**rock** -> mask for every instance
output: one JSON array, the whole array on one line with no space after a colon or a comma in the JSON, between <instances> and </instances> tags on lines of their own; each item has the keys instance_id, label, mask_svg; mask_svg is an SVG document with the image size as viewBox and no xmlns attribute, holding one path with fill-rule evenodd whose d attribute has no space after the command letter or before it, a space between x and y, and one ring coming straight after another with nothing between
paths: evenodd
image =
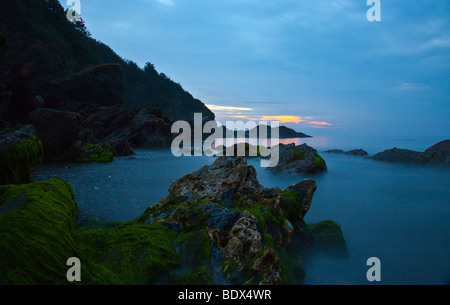
<instances>
[{"instance_id":1,"label":"rock","mask_svg":"<svg viewBox=\"0 0 450 305\"><path fill-rule=\"evenodd\" d=\"M35 111L31 114L31 123L36 127L36 131L39 138L42 141L44 149L44 162L66 162L75 161L81 154L83 145L86 137L81 118L77 113L42 108Z\"/></svg>"},{"instance_id":2,"label":"rock","mask_svg":"<svg viewBox=\"0 0 450 305\"><path fill-rule=\"evenodd\" d=\"M378 153L376 155L369 157L370 159L388 162L397 163L422 164L445 165L450 164L449 157L450 159L450 140L445 140L434 145L429 148L423 152L419 152L406 149L401 149L395 148Z\"/></svg>"},{"instance_id":3,"label":"rock","mask_svg":"<svg viewBox=\"0 0 450 305\"><path fill-rule=\"evenodd\" d=\"M135 154L135 153L131 146L130 142L126 139L121 138L123 139L111 140L104 142L104 146L108 148L113 151L115 156L130 156Z\"/></svg>"},{"instance_id":4,"label":"rock","mask_svg":"<svg viewBox=\"0 0 450 305\"><path fill-rule=\"evenodd\" d=\"M266 138L271 138L272 136L272 132L274 132L278 131L278 138L280 139L297 138L308 138L312 137L301 132L298 132L292 129L285 126L280 126L276 128L271 128L270 126L262 125L263 126L258 125L255 129L250 130L246 130L245 135L246 138L249 138L250 135L256 132L259 138L260 132L260 127L266 129ZM226 130L224 130L224 137L226 137ZM234 132L235 136L237 136L237 132Z\"/></svg>"},{"instance_id":5,"label":"rock","mask_svg":"<svg viewBox=\"0 0 450 305\"><path fill-rule=\"evenodd\" d=\"M101 106L118 105L122 103L122 97L124 88L123 81L123 67L119 64L104 64L95 66L76 74L67 77L63 83L66 95L68 96L71 102L85 102Z\"/></svg>"},{"instance_id":6,"label":"rock","mask_svg":"<svg viewBox=\"0 0 450 305\"><path fill-rule=\"evenodd\" d=\"M251 270L257 274L264 274L263 279L259 284L263 285L278 284L284 283L281 277L282 273L280 260L277 254L273 248L266 247L263 251L261 256L255 260L251 267L250 266Z\"/></svg>"},{"instance_id":7,"label":"rock","mask_svg":"<svg viewBox=\"0 0 450 305\"><path fill-rule=\"evenodd\" d=\"M394 149L386 150L383 152L377 153L375 156L368 157L375 160L391 162L412 163L417 163L424 164L428 162L428 159L423 153L406 149L392 148Z\"/></svg>"},{"instance_id":8,"label":"rock","mask_svg":"<svg viewBox=\"0 0 450 305\"><path fill-rule=\"evenodd\" d=\"M289 187L282 192L277 188L266 189L258 183L255 169L248 165L245 158L218 157L213 164L202 168L173 182L169 189L169 195L161 200L156 206L149 208L139 220L145 223L159 223L176 232L196 231L206 227L214 249L220 252L224 260L222 270L230 277L237 276L244 269L256 270L252 280L247 278L251 282L258 278L257 283L272 284L282 282L279 256L273 257L274 252L267 251L266 246L291 248L293 252L306 245L302 240L307 235L303 218L309 209L316 186L314 180L308 179ZM235 266L234 272L228 269L229 264ZM266 258L261 258L262 253L266 254ZM289 247L294 243L296 247Z\"/></svg>"},{"instance_id":9,"label":"rock","mask_svg":"<svg viewBox=\"0 0 450 305\"><path fill-rule=\"evenodd\" d=\"M109 224L93 229L88 228L80 229L75 228L77 209L72 186L60 178L53 179L21 185L12 185L0 186L0 258L0 273L4 284L57 284L65 285L69 284L66 277L67 269L66 262L68 258L76 256L82 263L82 284L88 285L111 284L141 284L158 283L158 278L164 278L165 271L180 265L181 260L174 248L175 234L159 225L126 224L118 230L118 224Z\"/></svg>"},{"instance_id":10,"label":"rock","mask_svg":"<svg viewBox=\"0 0 450 305\"><path fill-rule=\"evenodd\" d=\"M274 167L270 167L266 168L270 171L286 174L310 174L319 173L325 171L327 168L326 164L322 157L318 154L316 150L306 144L304 144L297 146L294 144L285 145L281 144L279 146L279 160L278 164Z\"/></svg>"},{"instance_id":11,"label":"rock","mask_svg":"<svg viewBox=\"0 0 450 305\"><path fill-rule=\"evenodd\" d=\"M146 109L138 110L122 106L111 106L92 109L85 109L80 112L84 118L82 126L90 132L90 141L94 143L102 142L106 144L108 143L117 148L120 155L128 155L133 154L131 148L145 148L159 146L169 146L172 138L171 129L171 121L162 116L161 110L155 109Z\"/></svg>"},{"instance_id":12,"label":"rock","mask_svg":"<svg viewBox=\"0 0 450 305\"><path fill-rule=\"evenodd\" d=\"M0 186L0 207L12 206L11 202L22 202L14 209L4 210L0 215L0 261L0 273L7 284L52 284L57 283L64 284L68 280L61 276L67 272L64 262L76 252L73 242L72 231L75 225L75 216L77 207L73 197L73 191L69 184L58 178L19 186L14 185Z\"/></svg>"},{"instance_id":13,"label":"rock","mask_svg":"<svg viewBox=\"0 0 450 305\"><path fill-rule=\"evenodd\" d=\"M83 284L268 284L300 284L305 273L298 257L300 250L292 245L306 245L301 234L309 234L303 219L315 189L315 183L309 179L290 187L281 193L278 188L268 189L260 186L253 169L243 158L218 158L213 164L173 182L168 197L161 199L157 205L148 208L141 217L131 222L103 224L97 220L89 227L75 229L77 211L73 191L69 184L58 178L18 186L14 185L0 186L0 272L3 282L7 284L54 284L67 283L65 275L67 270L64 262L75 253L83 263ZM326 243L328 236L337 236L332 225L311 227L320 243ZM211 186L221 194L208 193L204 186ZM224 198L233 204L231 208L222 202Z\"/></svg>"},{"instance_id":14,"label":"rock","mask_svg":"<svg viewBox=\"0 0 450 305\"><path fill-rule=\"evenodd\" d=\"M0 133L0 172L2 173L0 177L0 185L7 184L22 184L31 182L31 170L36 164L42 162L43 156L43 151L42 144L36 136L34 127L29 125L25 125L6 130Z\"/></svg>"},{"instance_id":15,"label":"rock","mask_svg":"<svg viewBox=\"0 0 450 305\"><path fill-rule=\"evenodd\" d=\"M364 150L360 149L355 149L344 152L345 151L337 149L334 149L325 151L327 153L348 154L346 155L364 156L369 154Z\"/></svg>"},{"instance_id":16,"label":"rock","mask_svg":"<svg viewBox=\"0 0 450 305\"><path fill-rule=\"evenodd\" d=\"M294 228L291 223L288 219L285 219L283 223L283 232L286 234L282 237L283 239L283 243L286 247L287 246L291 244L294 232Z\"/></svg>"},{"instance_id":17,"label":"rock","mask_svg":"<svg viewBox=\"0 0 450 305\"><path fill-rule=\"evenodd\" d=\"M244 211L241 216L241 218L237 220L231 229L228 234L228 242L224 249L224 255L234 258L240 261L247 262L249 258L256 254L260 250L261 246L261 235L258 229L258 223L256 217L251 214L247 211Z\"/></svg>"},{"instance_id":18,"label":"rock","mask_svg":"<svg viewBox=\"0 0 450 305\"><path fill-rule=\"evenodd\" d=\"M355 149L351 150L344 153L348 155L363 156L368 155L368 154L365 150L359 149Z\"/></svg>"},{"instance_id":19,"label":"rock","mask_svg":"<svg viewBox=\"0 0 450 305\"><path fill-rule=\"evenodd\" d=\"M298 132L290 128L284 126L280 126L279 129L279 137L280 139L293 138L309 138L312 137L301 132Z\"/></svg>"},{"instance_id":20,"label":"rock","mask_svg":"<svg viewBox=\"0 0 450 305\"><path fill-rule=\"evenodd\" d=\"M425 149L424 155L426 155L429 160L428 163L433 164L450 164L450 140L444 140L432 146L426 150Z\"/></svg>"},{"instance_id":21,"label":"rock","mask_svg":"<svg viewBox=\"0 0 450 305\"><path fill-rule=\"evenodd\" d=\"M171 123L168 119L164 118L159 110L151 109L137 110L122 106L114 106L100 107L87 104L75 104L68 108L75 111L48 109L39 109L32 113L30 122L36 126L37 132L44 145L46 162L59 162L76 161L81 157L84 161L94 159L82 157L85 153L91 151L93 146L100 148L104 151L111 151L117 156L128 156L134 154L133 147L139 148L161 146L167 146L171 144L172 135L170 131Z\"/></svg>"},{"instance_id":22,"label":"rock","mask_svg":"<svg viewBox=\"0 0 450 305\"><path fill-rule=\"evenodd\" d=\"M210 166L205 166L191 174L174 181L169 189L170 195L177 196L189 195L197 197L204 197L212 201L224 202L229 207L234 207L236 203L236 193L241 190L244 192L253 192L262 191L263 187L259 183L256 178L256 170L252 167L247 165L246 160L240 157L234 159L226 157L220 157Z\"/></svg>"},{"instance_id":23,"label":"rock","mask_svg":"<svg viewBox=\"0 0 450 305\"><path fill-rule=\"evenodd\" d=\"M164 117L159 109L149 108L140 110L136 115L132 124L126 132L128 133L127 137L133 147L145 147L166 146L170 145L172 138L171 128L172 122L168 119Z\"/></svg>"},{"instance_id":24,"label":"rock","mask_svg":"<svg viewBox=\"0 0 450 305\"><path fill-rule=\"evenodd\" d=\"M343 150L335 149L331 149L333 150L328 150L324 152L327 153L334 153L343 154L344 152Z\"/></svg>"},{"instance_id":25,"label":"rock","mask_svg":"<svg viewBox=\"0 0 450 305\"><path fill-rule=\"evenodd\" d=\"M221 151L223 156L235 156L256 157L261 157L260 150L262 146L249 144L250 143L238 143L240 144L235 144L231 146L226 147L228 146L220 145L214 148L216 149L214 150ZM242 152L241 154L239 150L241 146L242 148L243 146Z\"/></svg>"},{"instance_id":26,"label":"rock","mask_svg":"<svg viewBox=\"0 0 450 305\"><path fill-rule=\"evenodd\" d=\"M82 148L81 156L75 161L78 163L108 163L114 161L114 151L111 147L107 147L103 144L85 144Z\"/></svg>"},{"instance_id":27,"label":"rock","mask_svg":"<svg viewBox=\"0 0 450 305\"><path fill-rule=\"evenodd\" d=\"M171 121L162 116L161 110L155 109L146 109L138 110L123 106L99 106L87 103L75 103L66 106L64 110L42 108L35 111L30 115L31 123L36 126L37 132L44 145L46 162L68 162L77 161L81 156L84 161L92 159L82 157L85 153L91 151L93 146L113 152L115 156L129 156L134 154L133 148L143 148L169 146L173 137L171 131Z\"/></svg>"},{"instance_id":28,"label":"rock","mask_svg":"<svg viewBox=\"0 0 450 305\"><path fill-rule=\"evenodd\" d=\"M331 254L344 256L348 256L348 253L342 230L339 225L334 222L330 220L326 220L315 224L309 225L308 228L312 235L314 240L314 246L317 248L326 249Z\"/></svg>"},{"instance_id":29,"label":"rock","mask_svg":"<svg viewBox=\"0 0 450 305\"><path fill-rule=\"evenodd\" d=\"M294 226L298 226L303 218L309 210L312 200L314 194L317 188L315 181L311 179L306 179L298 183L290 186L286 188L283 192L283 197L286 198L296 199L298 203L298 207L297 205L293 216L297 217L297 219L291 218L292 223Z\"/></svg>"}]
</instances>

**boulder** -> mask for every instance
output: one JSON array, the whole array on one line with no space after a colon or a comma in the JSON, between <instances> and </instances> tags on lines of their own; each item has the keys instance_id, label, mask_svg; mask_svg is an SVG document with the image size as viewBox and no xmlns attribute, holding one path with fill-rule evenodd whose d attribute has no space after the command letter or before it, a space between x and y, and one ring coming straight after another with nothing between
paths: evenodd
<instances>
[{"instance_id":1,"label":"boulder","mask_svg":"<svg viewBox=\"0 0 450 305\"><path fill-rule=\"evenodd\" d=\"M39 138L42 141L44 149L44 162L67 162L74 161L80 156L82 149L86 137L84 128L82 126L81 116L78 114L73 112L42 108L35 111L30 115L31 123L36 127L36 131Z\"/></svg>"},{"instance_id":2,"label":"boulder","mask_svg":"<svg viewBox=\"0 0 450 305\"><path fill-rule=\"evenodd\" d=\"M263 193L264 189L259 183L256 177L256 171L254 167L247 165L247 161L241 157L234 158L224 157L220 157L210 166L205 166L192 173L174 181L171 185L169 189L170 196L187 196L199 198L202 197L212 201L223 202L227 207L232 208L238 205L244 206L254 202L250 197L259 196ZM272 197L275 201L279 201L281 197L281 191L276 194L274 193Z\"/></svg>"},{"instance_id":3,"label":"boulder","mask_svg":"<svg viewBox=\"0 0 450 305\"><path fill-rule=\"evenodd\" d=\"M286 188L283 194L285 198L290 196L286 193L290 192L296 196L299 204L296 211L295 210L293 216L297 218L291 219L293 225L298 226L303 218L309 210L312 200L314 194L317 188L315 181L311 179L305 179L305 180L290 186Z\"/></svg>"},{"instance_id":4,"label":"boulder","mask_svg":"<svg viewBox=\"0 0 450 305\"><path fill-rule=\"evenodd\" d=\"M171 128L172 122L168 119L164 117L159 109L151 108L143 109L138 111L131 125L125 131L127 134L127 138L133 147L142 147L169 146L171 142L172 138Z\"/></svg>"},{"instance_id":5,"label":"boulder","mask_svg":"<svg viewBox=\"0 0 450 305\"><path fill-rule=\"evenodd\" d=\"M316 150L306 144L304 144L297 146L294 144L285 145L281 144L279 146L279 161L276 166L267 168L269 171L286 174L310 174L319 173L325 171L327 168L326 164L322 157L318 154ZM274 149L272 147L272 152Z\"/></svg>"}]
</instances>

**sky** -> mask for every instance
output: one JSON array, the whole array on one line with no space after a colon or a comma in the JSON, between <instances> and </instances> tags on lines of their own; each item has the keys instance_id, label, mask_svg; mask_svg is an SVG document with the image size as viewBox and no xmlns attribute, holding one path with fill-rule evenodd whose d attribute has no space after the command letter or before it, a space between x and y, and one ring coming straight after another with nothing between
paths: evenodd
<instances>
[{"instance_id":1,"label":"sky","mask_svg":"<svg viewBox=\"0 0 450 305\"><path fill-rule=\"evenodd\" d=\"M366 15L370 7L365 0L239 0L81 0L81 15L93 37L107 44L123 58L135 61L142 68L147 61L153 63L157 70L164 73L205 104L216 114L216 119L223 123L228 120L278 120L284 125L312 135L439 136L450 138L450 0L381 0L381 21L369 22ZM67 8L66 1L60 1Z\"/></svg>"}]
</instances>

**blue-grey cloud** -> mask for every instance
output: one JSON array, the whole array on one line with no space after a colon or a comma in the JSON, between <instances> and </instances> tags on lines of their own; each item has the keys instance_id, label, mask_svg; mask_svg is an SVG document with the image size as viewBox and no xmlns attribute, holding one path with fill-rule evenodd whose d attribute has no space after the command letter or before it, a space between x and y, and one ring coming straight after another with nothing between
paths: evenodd
<instances>
[{"instance_id":1,"label":"blue-grey cloud","mask_svg":"<svg viewBox=\"0 0 450 305\"><path fill-rule=\"evenodd\" d=\"M135 61L142 66L148 61L207 104L252 108L255 115L293 115L313 117L316 122L329 122L334 129L324 128L321 132L334 131L364 134L431 134L448 132L450 125L448 118L450 113L450 1L398 0L382 1L382 22L368 22L366 18L368 7L365 0L324 0L320 1L280 0L132 0L128 1L82 0L82 15L94 37L108 44L122 56Z\"/></svg>"}]
</instances>

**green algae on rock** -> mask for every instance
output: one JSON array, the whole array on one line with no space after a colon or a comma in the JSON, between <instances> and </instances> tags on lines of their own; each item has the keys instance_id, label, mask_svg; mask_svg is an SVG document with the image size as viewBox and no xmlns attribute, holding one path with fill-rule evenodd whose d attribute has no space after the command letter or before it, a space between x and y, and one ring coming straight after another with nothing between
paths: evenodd
<instances>
[{"instance_id":1,"label":"green algae on rock","mask_svg":"<svg viewBox=\"0 0 450 305\"><path fill-rule=\"evenodd\" d=\"M81 156L77 160L78 163L108 163L114 161L114 152L112 149L101 144L93 145L95 144L88 143L83 146Z\"/></svg>"},{"instance_id":2,"label":"green algae on rock","mask_svg":"<svg viewBox=\"0 0 450 305\"><path fill-rule=\"evenodd\" d=\"M31 171L34 166L43 161L43 149L41 141L36 137L34 128L28 124L7 130L0 135L0 172L2 173L0 177L0 185L9 184L17 184L30 183L32 179L31 176Z\"/></svg>"},{"instance_id":3,"label":"green algae on rock","mask_svg":"<svg viewBox=\"0 0 450 305\"><path fill-rule=\"evenodd\" d=\"M155 281L155 276L179 263L179 258L172 245L176 234L160 225L123 224L109 229L75 229L77 209L72 188L68 183L58 177L49 180L20 185L5 185L0 187L0 278L4 284L69 284L66 277L67 267L67 258L78 257L82 264L82 284L147 284Z\"/></svg>"},{"instance_id":4,"label":"green algae on rock","mask_svg":"<svg viewBox=\"0 0 450 305\"><path fill-rule=\"evenodd\" d=\"M298 145L296 146L294 143L286 145L282 144L278 144L279 152L279 161L276 166L267 168L269 171L274 172L286 174L313 174L322 172L327 169L326 163L323 158L319 155L315 149L311 147L306 144Z\"/></svg>"},{"instance_id":5,"label":"green algae on rock","mask_svg":"<svg viewBox=\"0 0 450 305\"><path fill-rule=\"evenodd\" d=\"M327 167L325 162L323 158L318 154L316 154L313 159L313 163L315 167L316 167L318 171L325 170L326 170Z\"/></svg>"},{"instance_id":6,"label":"green algae on rock","mask_svg":"<svg viewBox=\"0 0 450 305\"><path fill-rule=\"evenodd\" d=\"M0 208L9 207L0 211L0 278L3 284L70 284L66 276L68 269L66 263L69 258L76 257L80 259L82 264L82 284L117 284L124 283L112 271L101 264L97 264L91 260L85 246L75 238L76 234L75 225L77 210L72 187L66 182L58 177L49 180L20 185L6 185L0 186ZM10 205L14 201L20 201L20 204Z\"/></svg>"},{"instance_id":7,"label":"green algae on rock","mask_svg":"<svg viewBox=\"0 0 450 305\"><path fill-rule=\"evenodd\" d=\"M312 239L318 244L336 244L336 238L343 240L342 231L337 235L336 227L328 222L307 227L303 218L309 208L316 186L313 180L307 179L289 187L282 192L279 188L268 189L261 186L256 178L256 170L242 158L219 157L214 163L173 182L169 190L169 195L154 206L148 208L141 217L126 223L83 222L84 228L75 228L77 208L72 188L68 183L58 178L28 184L0 186L0 280L7 284L70 284L66 279L66 260L71 257L78 257L82 263L82 280L79 284L301 284L305 273L299 253L311 245Z\"/></svg>"},{"instance_id":8,"label":"green algae on rock","mask_svg":"<svg viewBox=\"0 0 450 305\"><path fill-rule=\"evenodd\" d=\"M308 179L289 187L283 192L278 188L265 188L259 184L254 168L248 165L245 158L218 157L212 165L204 167L173 182L169 189L169 195L161 200L158 204L146 211L138 221L148 223L159 223L170 229L181 233L198 234L199 230L207 228L212 252L220 254L219 267L213 270L213 278L216 283L247 284L300 284L305 273L297 254L300 249L307 248L313 238L309 233L303 218L309 208L316 186L314 180ZM205 266L213 263L213 259L205 261ZM216 279L223 279L218 283Z\"/></svg>"},{"instance_id":9,"label":"green algae on rock","mask_svg":"<svg viewBox=\"0 0 450 305\"><path fill-rule=\"evenodd\" d=\"M3 207L16 198L23 202L16 207L0 214L0 276L6 284L59 284L67 283L66 274L66 262L68 258L81 255L73 237L77 208L71 186L61 179L56 178L46 181L35 182L31 184L0 186L0 207Z\"/></svg>"},{"instance_id":10,"label":"green algae on rock","mask_svg":"<svg viewBox=\"0 0 450 305\"><path fill-rule=\"evenodd\" d=\"M346 256L348 253L346 244L343 233L340 226L332 220L326 220L321 222L309 225L307 228L312 235L315 247L326 250L332 254L336 254Z\"/></svg>"}]
</instances>

